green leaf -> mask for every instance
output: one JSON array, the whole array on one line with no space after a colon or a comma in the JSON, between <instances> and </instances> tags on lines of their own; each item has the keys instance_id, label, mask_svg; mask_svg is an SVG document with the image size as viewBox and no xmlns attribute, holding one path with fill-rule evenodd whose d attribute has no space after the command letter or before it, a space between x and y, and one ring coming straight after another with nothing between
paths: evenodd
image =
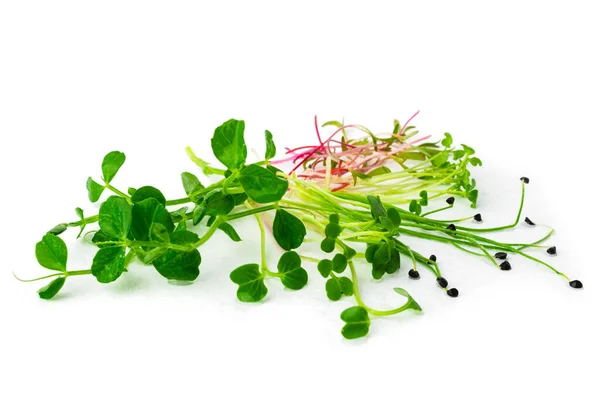
<instances>
[{"instance_id":1,"label":"green leaf","mask_svg":"<svg viewBox=\"0 0 600 400\"><path fill-rule=\"evenodd\" d=\"M371 179L372 176L353 169L349 169L354 179L354 182L355 186L358 178L365 180L367 180Z\"/></svg>"},{"instance_id":2,"label":"green leaf","mask_svg":"<svg viewBox=\"0 0 600 400\"><path fill-rule=\"evenodd\" d=\"M444 133L445 138L441 141L441 144L446 148L452 147L453 139L451 134L446 132L447 133Z\"/></svg>"},{"instance_id":3,"label":"green leaf","mask_svg":"<svg viewBox=\"0 0 600 400\"><path fill-rule=\"evenodd\" d=\"M390 207L387 211L387 217L392 223L395 227L399 227L401 223L401 217L399 211L394 207Z\"/></svg>"},{"instance_id":4,"label":"green leaf","mask_svg":"<svg viewBox=\"0 0 600 400\"><path fill-rule=\"evenodd\" d=\"M381 166L369 172L367 175L371 177L388 174L389 173L391 173L391 169L385 166Z\"/></svg>"},{"instance_id":5,"label":"green leaf","mask_svg":"<svg viewBox=\"0 0 600 400\"><path fill-rule=\"evenodd\" d=\"M64 241L54 234L47 233L47 234L43 236L42 240L36 244L35 253L38 263L45 268L62 272L66 271L66 266L68 255L67 247Z\"/></svg>"},{"instance_id":6,"label":"green leaf","mask_svg":"<svg viewBox=\"0 0 600 400\"><path fill-rule=\"evenodd\" d=\"M354 293L353 284L351 280L349 278L345 277L341 277L337 279L339 280L338 281L343 294L347 296L352 296Z\"/></svg>"},{"instance_id":7,"label":"green leaf","mask_svg":"<svg viewBox=\"0 0 600 400\"><path fill-rule=\"evenodd\" d=\"M471 202L471 208L476 208L477 204L478 196L478 190L471 190L467 195L468 200Z\"/></svg>"},{"instance_id":8,"label":"green leaf","mask_svg":"<svg viewBox=\"0 0 600 400\"><path fill-rule=\"evenodd\" d=\"M196 233L186 230L179 230L173 232L170 236L170 242L174 244L183 245L192 245L200 239Z\"/></svg>"},{"instance_id":9,"label":"green leaf","mask_svg":"<svg viewBox=\"0 0 600 400\"><path fill-rule=\"evenodd\" d=\"M329 276L333 269L333 264L331 260L327 259L323 259L318 263L317 268L320 274L325 278Z\"/></svg>"},{"instance_id":10,"label":"green leaf","mask_svg":"<svg viewBox=\"0 0 600 400\"><path fill-rule=\"evenodd\" d=\"M328 121L322 124L321 126L324 127L329 126L333 126L339 128L340 128L344 125L341 122L332 120L333 121Z\"/></svg>"},{"instance_id":11,"label":"green leaf","mask_svg":"<svg viewBox=\"0 0 600 400\"><path fill-rule=\"evenodd\" d=\"M411 200L410 204L409 205L409 211L417 215L420 215L422 211L422 206L415 200Z\"/></svg>"},{"instance_id":12,"label":"green leaf","mask_svg":"<svg viewBox=\"0 0 600 400\"><path fill-rule=\"evenodd\" d=\"M341 315L341 319L346 323L341 332L346 339L356 339L367 335L369 331L370 321L367 310L363 307L359 306L355 306L344 310Z\"/></svg>"},{"instance_id":13,"label":"green leaf","mask_svg":"<svg viewBox=\"0 0 600 400\"><path fill-rule=\"evenodd\" d=\"M386 264L390 261L391 255L392 246L390 246L389 242L385 241L383 241L379 246L374 255L374 262L381 264Z\"/></svg>"},{"instance_id":14,"label":"green leaf","mask_svg":"<svg viewBox=\"0 0 600 400\"><path fill-rule=\"evenodd\" d=\"M53 280L47 285L39 290L38 289L38 294L41 299L49 300L55 296L62 288L66 280L66 277L60 277Z\"/></svg>"},{"instance_id":15,"label":"green leaf","mask_svg":"<svg viewBox=\"0 0 600 400\"><path fill-rule=\"evenodd\" d=\"M419 203L423 206L427 206L428 204L428 195L427 191L424 190L419 193L420 199Z\"/></svg>"},{"instance_id":16,"label":"green leaf","mask_svg":"<svg viewBox=\"0 0 600 400\"><path fill-rule=\"evenodd\" d=\"M225 194L221 191L215 191L208 195L204 200L202 204L205 209L205 214L211 216L227 215L232 211L235 206L235 201L232 195L228 194Z\"/></svg>"},{"instance_id":17,"label":"green leaf","mask_svg":"<svg viewBox=\"0 0 600 400\"><path fill-rule=\"evenodd\" d=\"M131 232L136 240L146 241L153 237L153 232L158 233L161 231L155 231L153 227L159 225L163 227L166 231L167 237L175 228L171 215L167 210L156 198L150 197L133 205L132 210L132 217Z\"/></svg>"},{"instance_id":18,"label":"green leaf","mask_svg":"<svg viewBox=\"0 0 600 400\"><path fill-rule=\"evenodd\" d=\"M339 224L340 222L340 218L338 214L333 214L329 215L329 222L333 224Z\"/></svg>"},{"instance_id":19,"label":"green leaf","mask_svg":"<svg viewBox=\"0 0 600 400\"><path fill-rule=\"evenodd\" d=\"M372 263L374 260L374 255L378 248L378 244L369 244L365 252L365 258L368 263Z\"/></svg>"},{"instance_id":20,"label":"green leaf","mask_svg":"<svg viewBox=\"0 0 600 400\"><path fill-rule=\"evenodd\" d=\"M335 250L336 240L332 238L326 237L321 243L321 247L320 245L321 250L327 253L331 253Z\"/></svg>"},{"instance_id":21,"label":"green leaf","mask_svg":"<svg viewBox=\"0 0 600 400\"><path fill-rule=\"evenodd\" d=\"M121 246L112 246L100 248L94 257L91 269L92 273L100 283L109 283L118 279L125 269L125 247Z\"/></svg>"},{"instance_id":22,"label":"green leaf","mask_svg":"<svg viewBox=\"0 0 600 400\"><path fill-rule=\"evenodd\" d=\"M337 278L331 278L326 281L325 290L326 288L326 294L329 299L333 301L337 301L341 298L342 294L342 290Z\"/></svg>"},{"instance_id":23,"label":"green leaf","mask_svg":"<svg viewBox=\"0 0 600 400\"><path fill-rule=\"evenodd\" d=\"M393 134L398 134L400 130L401 127L399 121L395 119L394 122Z\"/></svg>"},{"instance_id":24,"label":"green leaf","mask_svg":"<svg viewBox=\"0 0 600 400\"><path fill-rule=\"evenodd\" d=\"M276 146L273 140L273 137L271 132L267 130L265 130L266 149L265 156L265 160L269 160L276 156Z\"/></svg>"},{"instance_id":25,"label":"green leaf","mask_svg":"<svg viewBox=\"0 0 600 400\"><path fill-rule=\"evenodd\" d=\"M101 185L96 182L90 177L89 177L86 183L86 187L88 191L88 196L89 200L93 203L97 202L101 196L105 188L105 187Z\"/></svg>"},{"instance_id":26,"label":"green leaf","mask_svg":"<svg viewBox=\"0 0 600 400\"><path fill-rule=\"evenodd\" d=\"M394 232L396 228L396 227L392 221L392 220L386 217L380 217L379 219L381 223L388 232Z\"/></svg>"},{"instance_id":27,"label":"green leaf","mask_svg":"<svg viewBox=\"0 0 600 400\"><path fill-rule=\"evenodd\" d=\"M170 231L163 225L159 223L153 223L151 227L150 234L150 239L158 241L168 243L170 238L169 235ZM174 230L174 227L170 230Z\"/></svg>"},{"instance_id":28,"label":"green leaf","mask_svg":"<svg viewBox=\"0 0 600 400\"><path fill-rule=\"evenodd\" d=\"M191 197L194 193L204 188L204 187L199 180L194 174L187 172L183 172L181 175L182 184L184 188L185 193L189 196L191 200L195 202L198 199Z\"/></svg>"},{"instance_id":29,"label":"green leaf","mask_svg":"<svg viewBox=\"0 0 600 400\"><path fill-rule=\"evenodd\" d=\"M102 169L103 179L107 184L110 183L124 163L126 158L124 153L117 151L112 151L105 156L102 163Z\"/></svg>"},{"instance_id":30,"label":"green leaf","mask_svg":"<svg viewBox=\"0 0 600 400\"><path fill-rule=\"evenodd\" d=\"M170 212L171 216L174 217L184 217L185 215L188 211L189 210L187 206L184 206L174 211Z\"/></svg>"},{"instance_id":31,"label":"green leaf","mask_svg":"<svg viewBox=\"0 0 600 400\"><path fill-rule=\"evenodd\" d=\"M303 242L304 238L306 235L306 229L302 221L292 214L283 209L277 209L273 225L273 235L278 244L285 250L290 250L298 248Z\"/></svg>"},{"instance_id":32,"label":"green leaf","mask_svg":"<svg viewBox=\"0 0 600 400\"><path fill-rule=\"evenodd\" d=\"M100 248L118 245L122 244L122 242L108 235L101 230L97 230L92 238L92 243L93 243Z\"/></svg>"},{"instance_id":33,"label":"green leaf","mask_svg":"<svg viewBox=\"0 0 600 400\"><path fill-rule=\"evenodd\" d=\"M422 311L422 309L420 306L409 293L405 290L401 288L394 288L394 291L399 294L407 298L408 300L406 304L407 309L412 309L418 311Z\"/></svg>"},{"instance_id":34,"label":"green leaf","mask_svg":"<svg viewBox=\"0 0 600 400\"><path fill-rule=\"evenodd\" d=\"M235 206L237 206L243 204L248 198L248 196L244 193L241 193L237 194L232 194L231 196L233 197Z\"/></svg>"},{"instance_id":35,"label":"green leaf","mask_svg":"<svg viewBox=\"0 0 600 400\"><path fill-rule=\"evenodd\" d=\"M178 231L187 230L187 225L185 220L181 220L176 226L174 232Z\"/></svg>"},{"instance_id":36,"label":"green leaf","mask_svg":"<svg viewBox=\"0 0 600 400\"><path fill-rule=\"evenodd\" d=\"M281 274L280 278L283 285L288 288L294 290L302 289L308 283L308 275L306 270L301 267L301 260L298 254L293 251L288 251L282 255L278 263L277 268L278 272Z\"/></svg>"},{"instance_id":37,"label":"green leaf","mask_svg":"<svg viewBox=\"0 0 600 400\"><path fill-rule=\"evenodd\" d=\"M449 155L448 151L444 150L439 153L435 156L430 159L431 164L436 167L442 167L442 165L448 161Z\"/></svg>"},{"instance_id":38,"label":"green leaf","mask_svg":"<svg viewBox=\"0 0 600 400\"><path fill-rule=\"evenodd\" d=\"M263 299L267 295L268 290L264 283L264 276L259 271L259 264L246 264L232 271L229 278L235 283L239 285L237 292L237 298L243 302L257 302Z\"/></svg>"},{"instance_id":39,"label":"green leaf","mask_svg":"<svg viewBox=\"0 0 600 400\"><path fill-rule=\"evenodd\" d=\"M475 154L475 150L472 148L464 144L460 145L462 146L464 150L467 155L471 155Z\"/></svg>"},{"instance_id":40,"label":"green leaf","mask_svg":"<svg viewBox=\"0 0 600 400\"><path fill-rule=\"evenodd\" d=\"M390 260L385 264L385 272L388 274L392 274L396 272L400 269L400 265L401 261L399 252L394 246L391 250Z\"/></svg>"},{"instance_id":41,"label":"green leaf","mask_svg":"<svg viewBox=\"0 0 600 400\"><path fill-rule=\"evenodd\" d=\"M479 158L475 157L469 159L469 163L473 166L482 166L482 162Z\"/></svg>"},{"instance_id":42,"label":"green leaf","mask_svg":"<svg viewBox=\"0 0 600 400\"><path fill-rule=\"evenodd\" d=\"M86 224L84 221L84 210L78 207L75 210L75 211L77 215L81 220L80 230L77 236L77 238L78 240L81 236L86 226Z\"/></svg>"},{"instance_id":43,"label":"green leaf","mask_svg":"<svg viewBox=\"0 0 600 400\"><path fill-rule=\"evenodd\" d=\"M453 153L453 159L456 160L460 159L465 156L465 151L461 150L455 150Z\"/></svg>"},{"instance_id":44,"label":"green leaf","mask_svg":"<svg viewBox=\"0 0 600 400\"><path fill-rule=\"evenodd\" d=\"M138 189L132 188L134 187L129 187L127 191L127 192L129 196L133 196L137 190Z\"/></svg>"},{"instance_id":45,"label":"green leaf","mask_svg":"<svg viewBox=\"0 0 600 400\"><path fill-rule=\"evenodd\" d=\"M374 219L377 221L379 217L386 216L387 214L382 202L379 196L375 197L368 194L367 199L371 208L371 213Z\"/></svg>"},{"instance_id":46,"label":"green leaf","mask_svg":"<svg viewBox=\"0 0 600 400\"><path fill-rule=\"evenodd\" d=\"M193 281L200 275L199 266L201 263L201 256L198 250L194 249L190 251L182 251L170 249L152 263L161 276L171 280L186 281ZM178 231L178 234L184 233L190 231Z\"/></svg>"},{"instance_id":47,"label":"green leaf","mask_svg":"<svg viewBox=\"0 0 600 400\"><path fill-rule=\"evenodd\" d=\"M332 222L331 222L326 226L325 233L326 237L330 238L335 239L341 234L342 230L341 226L339 224Z\"/></svg>"},{"instance_id":48,"label":"green leaf","mask_svg":"<svg viewBox=\"0 0 600 400\"><path fill-rule=\"evenodd\" d=\"M242 240L233 226L228 223L222 223L218 226L218 230L219 229L225 233L231 240L235 242L239 242L242 241Z\"/></svg>"},{"instance_id":49,"label":"green leaf","mask_svg":"<svg viewBox=\"0 0 600 400\"><path fill-rule=\"evenodd\" d=\"M287 180L276 176L271 170L263 168L254 164L250 164L241 170L238 179L245 192L250 198L259 203L269 203L279 201L285 194L288 188L289 184Z\"/></svg>"},{"instance_id":50,"label":"green leaf","mask_svg":"<svg viewBox=\"0 0 600 400\"><path fill-rule=\"evenodd\" d=\"M215 129L213 137L211 140L211 147L216 158L231 171L236 171L244 165L247 155L247 148L244 139L245 122L240 120L230 119Z\"/></svg>"},{"instance_id":51,"label":"green leaf","mask_svg":"<svg viewBox=\"0 0 600 400\"><path fill-rule=\"evenodd\" d=\"M166 206L166 199L164 195L163 195L161 191L151 186L143 186L137 190L131 198L132 203L136 204L145 200L149 198L153 198L157 200L163 207Z\"/></svg>"},{"instance_id":52,"label":"green leaf","mask_svg":"<svg viewBox=\"0 0 600 400\"><path fill-rule=\"evenodd\" d=\"M342 254L338 253L333 257L332 262L332 267L334 272L339 273L343 273L345 270L347 266L347 258Z\"/></svg>"},{"instance_id":53,"label":"green leaf","mask_svg":"<svg viewBox=\"0 0 600 400\"><path fill-rule=\"evenodd\" d=\"M132 222L132 208L125 199L117 196L110 196L101 206L99 212L99 225L101 230L106 234L115 238L122 239L126 239Z\"/></svg>"},{"instance_id":54,"label":"green leaf","mask_svg":"<svg viewBox=\"0 0 600 400\"><path fill-rule=\"evenodd\" d=\"M62 223L57 225L47 232L47 233L55 235L59 235L64 232L68 229L68 225L64 223Z\"/></svg>"}]
</instances>

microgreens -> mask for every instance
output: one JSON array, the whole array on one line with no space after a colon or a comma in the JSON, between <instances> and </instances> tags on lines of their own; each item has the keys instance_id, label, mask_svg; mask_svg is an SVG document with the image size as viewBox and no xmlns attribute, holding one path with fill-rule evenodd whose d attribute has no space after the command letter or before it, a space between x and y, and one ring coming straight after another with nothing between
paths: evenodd
<instances>
[{"instance_id":1,"label":"microgreens","mask_svg":"<svg viewBox=\"0 0 600 400\"><path fill-rule=\"evenodd\" d=\"M152 267L166 280L188 282L198 279L202 259L200 251L218 230L235 242L242 240L234 226L237 219L254 216L261 232L260 261L235 267L228 276L237 287L237 298L243 302L261 302L268 294L268 285L273 278L290 290L300 290L310 282L305 261L317 263L316 270L325 280L325 294L332 302L351 296L356 304L342 312L342 335L349 340L368 335L372 317L390 316L409 310L420 312L421 307L404 288L393 289L407 301L399 307L388 310L372 309L361 298L358 268L368 267L374 280L386 279L407 267L409 278L420 279L419 267L429 270L437 283L451 298L460 295L442 275L436 255L426 257L404 243L404 237L449 244L468 254L486 258L493 266L505 272L513 268L507 256L518 255L544 266L569 281L570 287L583 288L581 281L572 280L549 264L526 251L530 249L545 249L549 255L557 255L556 247L542 245L554 231L531 243L507 243L488 238L485 234L514 228L520 223L528 177L521 178L521 200L515 222L500 227L476 227L462 223L468 220L483 222L481 214L454 220L434 219L432 215L453 208L456 196L464 198L475 208L479 192L469 169L483 164L468 145L455 146L453 136L446 132L441 142L428 142L429 136L417 138L418 132L410 123L412 117L403 126L395 119L392 132L378 135L361 125L347 125L338 121L327 121L321 128L333 127L335 131L324 140L315 117L318 144L286 150L287 159L273 160L277 152L272 133L265 130L265 160L250 164L244 136L245 121L230 119L216 129L211 140L212 153L226 169L211 166L187 148L188 155L204 174L221 176L216 183L206 186L191 172L182 172L181 181L185 197L168 200L158 188L150 186L120 190L112 184L127 159L120 151L109 152L101 163L101 184L90 177L86 184L90 201L95 203L105 196L97 215L85 217L83 209L76 208L77 221L55 225L35 246L35 255L40 265L54 273L31 280L54 279L37 293L43 299L51 299L62 290L68 277L92 274L99 283L111 283L127 273L135 260ZM89 269L73 270L69 268L67 246L60 236L71 227L78 229L78 236L97 249ZM272 235L282 251L275 269L270 269L267 260L265 219L262 214L272 215ZM301 255L308 234L318 236L324 257L319 259ZM429 209L436 198L446 198L446 207ZM273 165L293 163L292 172L287 174ZM360 131L362 136L350 138L350 130ZM529 218L524 218L526 224L536 226ZM87 227L98 226L84 234Z\"/></svg>"}]
</instances>

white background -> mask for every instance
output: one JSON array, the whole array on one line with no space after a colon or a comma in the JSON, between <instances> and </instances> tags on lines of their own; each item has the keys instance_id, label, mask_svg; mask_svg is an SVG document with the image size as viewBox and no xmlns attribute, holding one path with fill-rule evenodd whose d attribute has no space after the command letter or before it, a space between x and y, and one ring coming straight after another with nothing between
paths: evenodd
<instances>
[{"instance_id":1,"label":"white background","mask_svg":"<svg viewBox=\"0 0 600 400\"><path fill-rule=\"evenodd\" d=\"M4 1L0 7L0 148L1 200L0 341L1 397L5 399L248 398L407 398L413 399L598 398L597 378L599 350L597 159L599 95L598 15L590 2L363 2L248 2ZM452 248L411 241L419 251L436 253L451 284L461 290L461 297L452 300L436 287L431 277L410 283L404 271L382 283L372 283L365 274L365 299L375 306L393 306L402 301L390 291L395 285L407 288L425 308L425 314L373 320L369 339L351 342L341 339L339 313L353 302L330 303L314 265L307 265L311 278L307 288L297 293L282 290L277 282L269 282L270 296L263 305L240 304L227 274L236 266L258 260L257 231L251 221L236 225L245 241L234 245L220 233L202 251L201 277L188 287L171 286L149 268L137 267L113 285L99 285L90 277L71 278L55 301L42 302L34 292L44 283L24 284L12 278L12 271L25 278L44 274L34 258L34 243L55 223L76 219L72 208L81 205L89 216L97 209L86 200L85 181L89 175L99 177L102 155L117 148L129 157L114 183L121 187L155 184L172 198L180 196L179 172L195 170L182 151L187 144L211 160L209 139L215 126L232 117L246 120L248 142L262 154L262 130L272 130L279 146L314 142L313 116L365 124L378 132L390 131L394 117L403 120L421 109L415 122L422 132L440 137L446 130L477 150L485 165L475 172L480 191L480 210L489 225L512 220L518 203L520 175L530 176L525 216L558 229L553 241L561 254L551 262L586 285L583 291L573 291L563 280L541 267L514 257L512 271L506 274ZM68 232L71 269L88 268L94 252ZM504 238L534 238L544 228L528 229L522 225Z\"/></svg>"}]
</instances>

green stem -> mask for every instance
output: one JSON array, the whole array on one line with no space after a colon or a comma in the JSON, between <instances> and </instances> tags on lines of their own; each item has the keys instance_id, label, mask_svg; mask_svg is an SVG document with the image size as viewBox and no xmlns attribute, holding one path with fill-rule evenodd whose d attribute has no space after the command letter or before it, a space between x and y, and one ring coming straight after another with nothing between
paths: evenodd
<instances>
[{"instance_id":1,"label":"green stem","mask_svg":"<svg viewBox=\"0 0 600 400\"><path fill-rule=\"evenodd\" d=\"M205 175L224 175L226 171L225 170L212 167L206 162L195 155L195 154L189 145L185 150L190 160L200 167Z\"/></svg>"},{"instance_id":2,"label":"green stem","mask_svg":"<svg viewBox=\"0 0 600 400\"><path fill-rule=\"evenodd\" d=\"M354 264L352 260L348 260L348 265L351 273L353 288L354 296L356 300L358 305L364 308L371 314L375 316L388 316L396 314L406 310L408 305L408 303L401 307L395 309L389 310L378 310L368 307L363 301L360 295L358 283L358 278Z\"/></svg>"},{"instance_id":3,"label":"green stem","mask_svg":"<svg viewBox=\"0 0 600 400\"><path fill-rule=\"evenodd\" d=\"M108 189L119 196L122 197L130 202L130 196L129 196L111 185L108 183L107 182L105 187Z\"/></svg>"}]
</instances>

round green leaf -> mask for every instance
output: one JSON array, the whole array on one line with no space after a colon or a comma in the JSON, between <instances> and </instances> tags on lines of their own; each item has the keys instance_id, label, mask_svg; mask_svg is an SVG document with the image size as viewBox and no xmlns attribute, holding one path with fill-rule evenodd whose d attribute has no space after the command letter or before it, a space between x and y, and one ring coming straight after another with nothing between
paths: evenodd
<instances>
[{"instance_id":1,"label":"round green leaf","mask_svg":"<svg viewBox=\"0 0 600 400\"><path fill-rule=\"evenodd\" d=\"M342 294L342 290L337 278L331 278L329 279L328 279L325 286L326 292L328 298L333 301L337 301L341 298Z\"/></svg>"},{"instance_id":2,"label":"round green leaf","mask_svg":"<svg viewBox=\"0 0 600 400\"><path fill-rule=\"evenodd\" d=\"M126 200L118 196L110 196L101 206L99 212L99 225L101 230L108 235L118 239L125 239L128 235L132 220L132 208Z\"/></svg>"},{"instance_id":3,"label":"round green leaf","mask_svg":"<svg viewBox=\"0 0 600 400\"><path fill-rule=\"evenodd\" d=\"M152 227L160 225L166 230L168 236L175 228L171 214L167 210L155 197L150 197L134 204L132 208L132 216L131 233L136 240L145 241L149 240L153 233L159 233Z\"/></svg>"},{"instance_id":4,"label":"round green leaf","mask_svg":"<svg viewBox=\"0 0 600 400\"><path fill-rule=\"evenodd\" d=\"M231 171L237 170L243 166L246 160L247 154L247 148L244 139L244 134L245 124L243 120L230 119L215 129L214 134L211 140L211 147L216 158Z\"/></svg>"},{"instance_id":5,"label":"round green leaf","mask_svg":"<svg viewBox=\"0 0 600 400\"><path fill-rule=\"evenodd\" d=\"M320 274L325 278L329 276L332 271L333 267L333 265L332 261L327 259L324 259L319 262L317 267Z\"/></svg>"},{"instance_id":6,"label":"round green leaf","mask_svg":"<svg viewBox=\"0 0 600 400\"><path fill-rule=\"evenodd\" d=\"M104 247L99 249L93 260L91 269L92 273L100 283L109 283L118 279L125 269L125 247L119 246L113 246L109 247Z\"/></svg>"},{"instance_id":7,"label":"round green leaf","mask_svg":"<svg viewBox=\"0 0 600 400\"><path fill-rule=\"evenodd\" d=\"M243 168L239 175L238 179L246 194L252 199L258 203L269 203L278 201L284 196L287 191L289 184L287 180L276 176L272 171L254 164L252 164Z\"/></svg>"},{"instance_id":8,"label":"round green leaf","mask_svg":"<svg viewBox=\"0 0 600 400\"><path fill-rule=\"evenodd\" d=\"M306 229L302 221L292 214L287 211L282 209L277 209L273 225L273 235L278 244L285 250L290 250L298 248L303 242L306 233Z\"/></svg>"},{"instance_id":9,"label":"round green leaf","mask_svg":"<svg viewBox=\"0 0 600 400\"><path fill-rule=\"evenodd\" d=\"M347 259L343 254L337 253L334 257L332 261L333 266L333 270L337 273L341 273L344 272L347 266Z\"/></svg>"},{"instance_id":10,"label":"round green leaf","mask_svg":"<svg viewBox=\"0 0 600 400\"><path fill-rule=\"evenodd\" d=\"M342 293L347 296L352 296L354 293L353 284L351 280L349 278L345 277L340 277L338 280Z\"/></svg>"},{"instance_id":11,"label":"round green leaf","mask_svg":"<svg viewBox=\"0 0 600 400\"><path fill-rule=\"evenodd\" d=\"M335 250L336 240L332 238L326 237L321 243L321 250L327 253L331 253Z\"/></svg>"},{"instance_id":12,"label":"round green leaf","mask_svg":"<svg viewBox=\"0 0 600 400\"><path fill-rule=\"evenodd\" d=\"M35 252L38 263L42 266L48 269L66 272L66 266L68 255L68 251L66 245L62 239L51 233L48 233L43 236L42 240L36 244Z\"/></svg>"},{"instance_id":13,"label":"round green leaf","mask_svg":"<svg viewBox=\"0 0 600 400\"><path fill-rule=\"evenodd\" d=\"M200 275L199 266L201 263L201 255L197 249L190 251L169 250L153 262L153 265L158 272L164 277L171 280L184 281L193 281ZM187 231L178 231L182 233Z\"/></svg>"},{"instance_id":14,"label":"round green leaf","mask_svg":"<svg viewBox=\"0 0 600 400\"><path fill-rule=\"evenodd\" d=\"M166 199L162 192L156 188L151 186L144 186L136 190L136 191L131 198L132 203L136 204L141 202L149 198L153 198L157 200L163 207L166 206Z\"/></svg>"},{"instance_id":15,"label":"round green leaf","mask_svg":"<svg viewBox=\"0 0 600 400\"><path fill-rule=\"evenodd\" d=\"M369 333L370 321L367 310L364 307L356 306L344 310L341 315L341 319L346 323L341 332L346 339L354 339L366 336Z\"/></svg>"},{"instance_id":16,"label":"round green leaf","mask_svg":"<svg viewBox=\"0 0 600 400\"><path fill-rule=\"evenodd\" d=\"M110 183L115 176L118 171L124 163L126 158L124 153L117 151L112 151L105 156L102 163L102 167L103 179L107 184Z\"/></svg>"},{"instance_id":17,"label":"round green leaf","mask_svg":"<svg viewBox=\"0 0 600 400\"><path fill-rule=\"evenodd\" d=\"M302 268L301 264L301 260L298 254L292 251L288 251L282 255L277 265L277 269L280 274L280 278L284 286L293 290L298 290L303 288L308 283L308 275L305 269Z\"/></svg>"},{"instance_id":18,"label":"round green leaf","mask_svg":"<svg viewBox=\"0 0 600 400\"><path fill-rule=\"evenodd\" d=\"M88 191L88 196L89 200L93 203L97 202L101 196L105 188L105 187L101 185L96 182L90 177L89 177L86 183L86 187Z\"/></svg>"},{"instance_id":19,"label":"round green leaf","mask_svg":"<svg viewBox=\"0 0 600 400\"><path fill-rule=\"evenodd\" d=\"M246 264L232 271L229 278L235 283L239 285L237 292L238 299L243 302L257 302L263 299L267 295L268 290L264 283L264 276L260 273L258 264Z\"/></svg>"}]
</instances>

